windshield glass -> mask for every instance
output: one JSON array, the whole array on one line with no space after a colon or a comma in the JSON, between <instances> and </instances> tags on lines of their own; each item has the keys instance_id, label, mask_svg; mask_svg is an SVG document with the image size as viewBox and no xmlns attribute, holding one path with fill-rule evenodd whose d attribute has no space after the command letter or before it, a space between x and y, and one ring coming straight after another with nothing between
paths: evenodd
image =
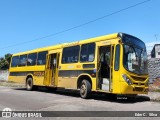
<instances>
[{"instance_id":1,"label":"windshield glass","mask_svg":"<svg viewBox=\"0 0 160 120\"><path fill-rule=\"evenodd\" d=\"M147 49L138 47L135 45L129 44L125 44L123 45L124 49L124 66L128 71L138 74L146 74L148 73L147 60L147 55L146 50Z\"/></svg>"}]
</instances>

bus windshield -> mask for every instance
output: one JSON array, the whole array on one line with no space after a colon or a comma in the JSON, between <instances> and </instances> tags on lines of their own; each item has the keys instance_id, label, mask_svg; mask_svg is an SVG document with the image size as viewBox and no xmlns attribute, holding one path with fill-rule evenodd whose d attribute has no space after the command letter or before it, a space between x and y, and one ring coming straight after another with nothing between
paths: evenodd
<instances>
[{"instance_id":1,"label":"bus windshield","mask_svg":"<svg viewBox=\"0 0 160 120\"><path fill-rule=\"evenodd\" d=\"M126 39L124 41L123 47L124 49L123 62L125 69L126 69L131 72L138 74L148 74L147 58L147 54L145 44L140 40L136 38L132 37L131 40L129 37L125 37L122 39Z\"/></svg>"}]
</instances>

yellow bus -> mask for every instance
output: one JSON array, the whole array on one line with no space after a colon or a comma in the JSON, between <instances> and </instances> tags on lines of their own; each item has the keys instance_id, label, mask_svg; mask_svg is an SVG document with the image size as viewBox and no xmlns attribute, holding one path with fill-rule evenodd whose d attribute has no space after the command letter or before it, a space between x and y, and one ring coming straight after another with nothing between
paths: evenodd
<instances>
[{"instance_id":1,"label":"yellow bus","mask_svg":"<svg viewBox=\"0 0 160 120\"><path fill-rule=\"evenodd\" d=\"M117 94L125 95L148 94L148 80L147 57L145 43L136 37L123 33L114 33L116 34L111 34L70 43L66 43L48 47L36 49L34 50L13 54L10 66L9 73L9 81L21 83L26 85L27 90L33 90L37 86L43 86L53 88L61 88L79 90L81 98L89 98L92 92L99 92Z\"/></svg>"}]
</instances>

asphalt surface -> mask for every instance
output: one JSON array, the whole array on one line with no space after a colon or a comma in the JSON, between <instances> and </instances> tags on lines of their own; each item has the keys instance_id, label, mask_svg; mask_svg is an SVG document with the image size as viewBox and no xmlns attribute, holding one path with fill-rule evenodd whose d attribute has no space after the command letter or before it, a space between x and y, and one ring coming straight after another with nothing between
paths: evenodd
<instances>
[{"instance_id":1,"label":"asphalt surface","mask_svg":"<svg viewBox=\"0 0 160 120\"><path fill-rule=\"evenodd\" d=\"M84 99L80 98L79 93L74 91L69 91L59 90L55 92L51 92L45 89L39 89L35 91L28 91L24 88L12 88L1 86L0 87L0 111L7 107L12 109L14 111L66 111L160 111L160 102L156 102L150 101L150 98L146 96L139 96L135 98L137 99L129 99L125 97L111 98L110 96L94 94L91 99ZM82 119L91 119L95 120L100 119L120 119L118 118L108 118L110 117L105 118L88 117ZM70 118L66 118L56 117L55 119L59 120L64 119L72 119L76 120L77 119L79 120L81 118L76 118L72 117ZM130 118L135 120L140 119L153 119L149 117L145 118L140 117L132 118L134 117ZM129 119L126 117L122 120L127 119L125 120ZM54 118L44 118L47 119L52 119ZM159 118L153 117L158 120ZM43 118L36 118L39 119L45 119Z\"/></svg>"}]
</instances>

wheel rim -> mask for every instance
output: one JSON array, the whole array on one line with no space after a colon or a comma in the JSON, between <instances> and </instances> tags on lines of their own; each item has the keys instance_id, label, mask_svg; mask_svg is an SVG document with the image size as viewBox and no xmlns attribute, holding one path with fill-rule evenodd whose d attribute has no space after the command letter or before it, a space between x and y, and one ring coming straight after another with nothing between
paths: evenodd
<instances>
[{"instance_id":1,"label":"wheel rim","mask_svg":"<svg viewBox=\"0 0 160 120\"><path fill-rule=\"evenodd\" d=\"M27 88L31 89L29 88L31 88L31 81L29 79L27 83Z\"/></svg>"},{"instance_id":2,"label":"wheel rim","mask_svg":"<svg viewBox=\"0 0 160 120\"><path fill-rule=\"evenodd\" d=\"M86 88L85 84L82 84L81 87L81 91L80 89L81 95L83 95L84 96L86 92Z\"/></svg>"}]
</instances>

